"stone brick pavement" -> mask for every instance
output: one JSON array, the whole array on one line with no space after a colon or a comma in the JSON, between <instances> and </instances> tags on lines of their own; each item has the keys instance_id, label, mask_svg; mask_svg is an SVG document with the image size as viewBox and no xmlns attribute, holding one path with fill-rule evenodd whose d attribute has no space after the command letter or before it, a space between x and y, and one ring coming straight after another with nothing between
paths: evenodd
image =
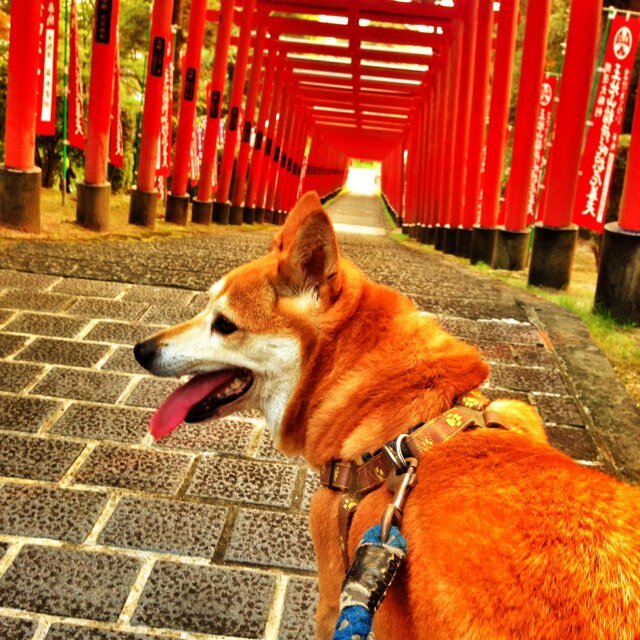
<instances>
[{"instance_id":1,"label":"stone brick pavement","mask_svg":"<svg viewBox=\"0 0 640 640\"><path fill-rule=\"evenodd\" d=\"M191 316L205 303L202 290L229 268L265 252L270 233L230 233L224 237L69 245L31 242L4 244L0 255L0 640L101 640L160 638L249 638L288 639L312 637L315 598L314 559L307 528L308 501L318 481L301 461L286 459L273 448L261 417L249 411L206 426L187 425L156 445L145 431L151 411L177 382L147 377L132 359L131 344L158 328ZM413 252L384 237L342 235L341 248L376 279L399 287L455 334L478 345L493 366L486 392L491 396L515 397L533 401L545 420L551 440L576 459L633 480L640 478L638 415L628 404L607 362L571 314L437 257ZM341 210L352 218L355 210L367 210L383 224L378 200L342 197L329 207L339 222Z\"/></svg>"}]
</instances>

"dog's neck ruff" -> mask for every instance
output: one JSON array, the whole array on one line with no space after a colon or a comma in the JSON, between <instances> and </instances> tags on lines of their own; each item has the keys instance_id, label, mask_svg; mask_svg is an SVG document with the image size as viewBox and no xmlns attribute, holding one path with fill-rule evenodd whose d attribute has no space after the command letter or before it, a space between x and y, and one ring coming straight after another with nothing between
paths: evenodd
<instances>
[{"instance_id":1,"label":"dog's neck ruff","mask_svg":"<svg viewBox=\"0 0 640 640\"><path fill-rule=\"evenodd\" d=\"M343 493L339 508L338 519L340 534L340 543L346 570L349 566L348 545L348 534L351 521L360 500L365 496L383 485L392 472L404 467L406 459L413 458L419 461L433 447L446 441L461 432L487 428L507 428L499 414L487 409L490 401L477 391L472 391L459 397L451 409L425 423L420 423L386 444L372 454L367 452L362 454L359 460L334 460L322 466L320 473L320 482L323 487Z\"/></svg>"}]
</instances>

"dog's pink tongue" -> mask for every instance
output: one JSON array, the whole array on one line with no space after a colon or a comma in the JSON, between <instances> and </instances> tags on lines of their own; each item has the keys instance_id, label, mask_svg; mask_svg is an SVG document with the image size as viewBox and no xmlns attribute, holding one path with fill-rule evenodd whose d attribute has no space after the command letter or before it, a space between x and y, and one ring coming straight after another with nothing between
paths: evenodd
<instances>
[{"instance_id":1,"label":"dog's pink tongue","mask_svg":"<svg viewBox=\"0 0 640 640\"><path fill-rule=\"evenodd\" d=\"M226 383L233 378L233 373L225 371L210 374L198 375L174 391L155 412L150 421L149 430L152 436L157 440L170 434L186 417L192 407L204 399L216 389Z\"/></svg>"}]
</instances>

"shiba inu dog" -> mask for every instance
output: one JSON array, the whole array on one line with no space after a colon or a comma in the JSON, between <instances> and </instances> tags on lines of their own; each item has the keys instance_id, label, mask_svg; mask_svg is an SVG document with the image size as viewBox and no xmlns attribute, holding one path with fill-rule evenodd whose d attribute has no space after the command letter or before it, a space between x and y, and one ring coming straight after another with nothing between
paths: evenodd
<instances>
[{"instance_id":1,"label":"shiba inu dog","mask_svg":"<svg viewBox=\"0 0 640 640\"><path fill-rule=\"evenodd\" d=\"M193 376L167 399L151 419L150 431L160 439L185 422L203 422L250 406L263 411L277 447L286 454L301 455L316 469L335 460L357 461L418 423L432 419L450 409L456 398L481 386L489 371L477 350L446 333L403 295L369 280L354 265L340 257L332 226L315 193L303 196L276 237L270 254L229 273L213 285L206 309L190 321L158 333L134 347L137 360L152 373L162 376ZM418 466L418 482L406 501L402 529L408 545L408 556L374 621L377 640L422 639L640 639L640 490L580 465L548 445L538 414L522 401L494 401L489 408L500 415L509 429L480 429L459 434L427 451ZM338 525L339 493L322 487L312 500L311 529L318 560L320 598L317 619L317 638L332 638L344 572ZM351 556L364 531L378 522L391 496L384 484L360 500L345 544Z\"/></svg>"}]
</instances>

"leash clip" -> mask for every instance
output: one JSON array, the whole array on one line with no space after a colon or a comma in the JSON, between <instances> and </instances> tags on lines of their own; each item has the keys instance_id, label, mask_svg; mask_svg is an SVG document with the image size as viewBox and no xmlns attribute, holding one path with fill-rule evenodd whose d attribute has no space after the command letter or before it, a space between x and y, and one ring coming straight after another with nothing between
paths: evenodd
<instances>
[{"instance_id":1,"label":"leash clip","mask_svg":"<svg viewBox=\"0 0 640 640\"><path fill-rule=\"evenodd\" d=\"M389 475L386 482L388 487L394 494L392 501L388 504L382 517L380 538L383 542L387 542L391 527L394 523L399 529L401 527L403 511L409 491L416 485L418 479L416 473L418 463L417 459L411 457L406 459L407 469L402 473L393 472Z\"/></svg>"},{"instance_id":2,"label":"leash clip","mask_svg":"<svg viewBox=\"0 0 640 640\"><path fill-rule=\"evenodd\" d=\"M396 470L405 473L409 467L408 459L404 455L402 451L402 445L408 434L401 434L395 441L383 445L382 449L396 469Z\"/></svg>"}]
</instances>

